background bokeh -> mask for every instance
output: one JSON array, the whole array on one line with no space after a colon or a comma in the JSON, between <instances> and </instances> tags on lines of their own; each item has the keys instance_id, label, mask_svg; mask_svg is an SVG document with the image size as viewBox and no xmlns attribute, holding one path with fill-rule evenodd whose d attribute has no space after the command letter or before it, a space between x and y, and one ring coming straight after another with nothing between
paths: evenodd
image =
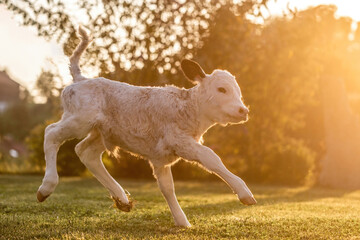
<instances>
[{"instance_id":1,"label":"background bokeh","mask_svg":"<svg viewBox=\"0 0 360 240\"><path fill-rule=\"evenodd\" d=\"M339 187L360 188L360 181L356 175L360 168L360 153L357 146L360 141L360 78L360 29L357 22L349 17L336 16L337 7L333 5L318 5L302 10L288 9L282 15L263 17L268 1L221 1L201 0L178 1L156 0L142 1L80 0L70 5L65 1L46 1L8 0L1 3L16 16L20 24L36 30L37 34L47 40L55 40L62 45L64 52L68 57L79 42L76 31L80 19L87 22L86 26L94 40L83 57L82 64L85 72L136 85L162 86L168 84L189 88L193 85L185 79L180 70L180 60L184 58L195 59L208 74L217 68L229 70L236 78L242 90L246 104L250 106L250 119L246 124L224 127L216 126L205 135L205 144L213 149L220 156L231 171L251 182L294 185L317 184ZM12 81L5 70L0 73L0 173L43 173L45 164L42 146L44 130L47 125L58 120L62 112L59 96L65 81L52 61L52 68L44 69L37 79L35 89L31 91ZM106 166L114 176L126 178L152 178L151 169L146 161L122 152L119 160L104 154L103 159ZM60 175L84 175L88 174L73 150L78 140L71 140L62 146L58 155L58 168ZM211 175L196 166L183 162L174 166L174 177L178 179L212 179ZM45 100L41 104L34 100L40 96ZM70 11L71 7L79 11Z\"/></svg>"}]
</instances>

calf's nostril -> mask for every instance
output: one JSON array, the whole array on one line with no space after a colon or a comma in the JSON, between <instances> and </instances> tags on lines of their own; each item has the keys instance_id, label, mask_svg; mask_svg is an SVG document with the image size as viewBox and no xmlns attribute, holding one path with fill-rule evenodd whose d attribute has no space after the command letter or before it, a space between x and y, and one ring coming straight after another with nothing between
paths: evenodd
<instances>
[{"instance_id":1,"label":"calf's nostril","mask_svg":"<svg viewBox=\"0 0 360 240\"><path fill-rule=\"evenodd\" d=\"M243 108L239 108L239 113L242 114L248 114L249 111L247 109Z\"/></svg>"}]
</instances>

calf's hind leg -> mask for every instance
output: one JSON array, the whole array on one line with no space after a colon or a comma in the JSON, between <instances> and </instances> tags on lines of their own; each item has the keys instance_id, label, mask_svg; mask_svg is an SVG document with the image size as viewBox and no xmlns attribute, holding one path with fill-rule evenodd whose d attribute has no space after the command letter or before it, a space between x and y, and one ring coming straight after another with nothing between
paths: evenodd
<instances>
[{"instance_id":1,"label":"calf's hind leg","mask_svg":"<svg viewBox=\"0 0 360 240\"><path fill-rule=\"evenodd\" d=\"M42 183L37 192L37 198L39 202L44 201L55 189L58 183L59 179L56 166L57 154L58 151L63 142L69 139L74 138L81 138L85 136L89 132L91 128L90 124L83 124L81 120L71 116L69 117L63 115L62 119L58 122L50 125L45 129L44 144L44 149L46 165L45 174Z\"/></svg>"},{"instance_id":2,"label":"calf's hind leg","mask_svg":"<svg viewBox=\"0 0 360 240\"><path fill-rule=\"evenodd\" d=\"M121 210L126 212L130 211L132 207L132 203L128 199L125 192L121 186L114 180L108 172L103 164L101 156L105 149L105 147L102 141L100 133L96 130L93 130L88 136L77 145L76 144L75 150L80 159L83 163L92 173L104 187L108 189L117 207Z\"/></svg>"}]
</instances>

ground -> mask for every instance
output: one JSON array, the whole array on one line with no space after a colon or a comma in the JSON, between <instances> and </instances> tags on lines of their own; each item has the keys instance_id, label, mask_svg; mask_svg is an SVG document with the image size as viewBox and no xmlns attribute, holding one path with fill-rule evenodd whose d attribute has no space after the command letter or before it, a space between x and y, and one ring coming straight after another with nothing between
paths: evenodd
<instances>
[{"instance_id":1,"label":"ground","mask_svg":"<svg viewBox=\"0 0 360 240\"><path fill-rule=\"evenodd\" d=\"M36 191L41 182L41 176L18 176L0 175L0 239L360 239L360 191L333 190L329 189L299 187L295 188L274 186L249 185L257 199L258 204L250 207L242 205L223 182L175 182L178 199L192 226L191 228L183 228L175 227L166 203L156 185L155 181L118 180L125 187L136 201L134 209L129 213L122 212L112 207L112 202L106 190L93 178L60 178L60 182L55 192L43 203L36 203Z\"/></svg>"}]
</instances>

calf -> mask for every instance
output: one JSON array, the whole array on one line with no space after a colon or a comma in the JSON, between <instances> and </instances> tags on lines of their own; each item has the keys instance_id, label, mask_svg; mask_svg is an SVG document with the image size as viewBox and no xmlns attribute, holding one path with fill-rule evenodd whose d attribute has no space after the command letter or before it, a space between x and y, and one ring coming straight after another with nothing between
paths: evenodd
<instances>
[{"instance_id":1,"label":"calf","mask_svg":"<svg viewBox=\"0 0 360 240\"><path fill-rule=\"evenodd\" d=\"M70 70L74 83L64 89L61 96L64 112L60 121L48 126L45 131L44 149L46 164L46 169L43 181L37 192L38 201L42 202L54 191L59 179L56 167L57 151L63 142L72 138L84 139L76 146L75 151L83 163L110 193L118 208L124 211L130 211L132 204L124 190L110 175L104 166L101 159L102 153L106 150L116 154L117 150L121 149L143 157L149 160L159 187L170 208L176 225L186 227L190 225L175 196L171 167L181 158L198 163L211 172L217 175L227 183L243 204L251 205L257 202L243 180L232 173L226 168L219 157L209 148L202 145L202 136L208 129L216 124L241 123L247 121L249 109L243 103L240 89L234 77L228 71L216 70L207 75L196 62L184 59L181 63L181 67L186 77L196 85L189 89L181 89L173 86L159 87L139 87L102 78L89 79L82 76L79 66L79 58L90 42L87 34L81 27L79 30L82 40L70 58Z\"/></svg>"}]
</instances>

